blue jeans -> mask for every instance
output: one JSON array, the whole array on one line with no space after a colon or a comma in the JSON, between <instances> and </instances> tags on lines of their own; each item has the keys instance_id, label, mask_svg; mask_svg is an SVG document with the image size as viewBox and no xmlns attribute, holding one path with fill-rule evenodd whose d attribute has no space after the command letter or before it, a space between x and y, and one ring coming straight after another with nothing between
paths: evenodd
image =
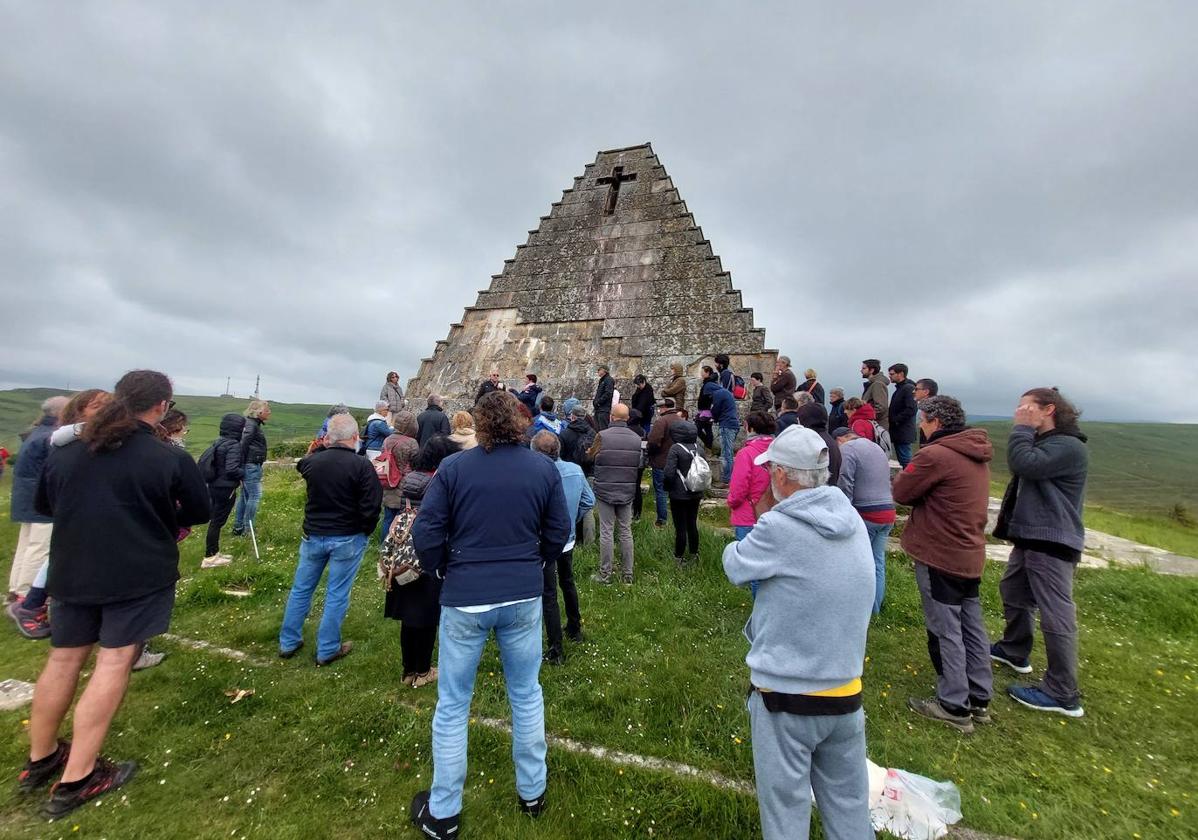
<instances>
[{"instance_id":1,"label":"blue jeans","mask_svg":"<svg viewBox=\"0 0 1198 840\"><path fill-rule=\"evenodd\" d=\"M401 510L384 506L382 510L382 519L380 527L381 529L378 536L378 542L381 545L387 534L395 517Z\"/></svg>"},{"instance_id":2,"label":"blue jeans","mask_svg":"<svg viewBox=\"0 0 1198 840\"><path fill-rule=\"evenodd\" d=\"M652 484L655 496L656 510L656 521L662 523L667 522L668 504L668 496L664 488L664 469L658 469L651 469Z\"/></svg>"},{"instance_id":3,"label":"blue jeans","mask_svg":"<svg viewBox=\"0 0 1198 840\"><path fill-rule=\"evenodd\" d=\"M304 536L300 542L299 560L286 606L279 638L280 652L294 651L302 641L302 629L310 608L312 597L326 566L329 570L324 608L317 634L317 659L328 659L339 651L341 643L341 626L348 608L350 591L366 547L367 537L362 534L341 536Z\"/></svg>"},{"instance_id":4,"label":"blue jeans","mask_svg":"<svg viewBox=\"0 0 1198 840\"><path fill-rule=\"evenodd\" d=\"M261 498L263 466L259 465L245 465L242 491L238 496L235 513L235 520L234 529L238 531L244 530L247 522L254 522Z\"/></svg>"},{"instance_id":5,"label":"blue jeans","mask_svg":"<svg viewBox=\"0 0 1198 840\"><path fill-rule=\"evenodd\" d=\"M723 463L723 482L728 483L730 480L733 467L734 451L734 447L735 439L739 430L739 427L728 428L721 425L719 429L721 448L721 455Z\"/></svg>"},{"instance_id":6,"label":"blue jeans","mask_svg":"<svg viewBox=\"0 0 1198 840\"><path fill-rule=\"evenodd\" d=\"M518 796L529 801L545 792L547 775L543 695L538 679L542 656L541 634L542 602L539 598L473 615L452 607L443 607L440 618L438 668L438 700L433 718L433 778L429 811L434 818L446 818L460 814L467 771L468 719L478 664L488 636L493 629L499 648L512 718L512 749Z\"/></svg>"},{"instance_id":7,"label":"blue jeans","mask_svg":"<svg viewBox=\"0 0 1198 840\"><path fill-rule=\"evenodd\" d=\"M899 463L901 468L905 468L912 458L912 443L901 443L892 441L896 459Z\"/></svg>"},{"instance_id":8,"label":"blue jeans","mask_svg":"<svg viewBox=\"0 0 1198 840\"><path fill-rule=\"evenodd\" d=\"M737 542L742 541L752 531L754 526L749 526L738 525L733 526L734 532L734 537ZM749 586L753 600L755 600L759 586L759 581L750 581Z\"/></svg>"},{"instance_id":9,"label":"blue jeans","mask_svg":"<svg viewBox=\"0 0 1198 840\"><path fill-rule=\"evenodd\" d=\"M876 615L880 612L885 590L886 558L886 548L889 535L894 524L877 524L865 522L866 529L869 536L875 564L875 579L876 585L874 603L872 612Z\"/></svg>"}]
</instances>

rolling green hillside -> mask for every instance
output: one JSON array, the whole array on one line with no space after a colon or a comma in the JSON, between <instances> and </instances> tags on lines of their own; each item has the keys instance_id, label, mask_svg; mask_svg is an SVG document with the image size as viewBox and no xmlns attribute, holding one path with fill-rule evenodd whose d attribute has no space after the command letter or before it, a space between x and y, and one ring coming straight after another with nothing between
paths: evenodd
<instances>
[{"instance_id":1,"label":"rolling green hillside","mask_svg":"<svg viewBox=\"0 0 1198 840\"><path fill-rule=\"evenodd\" d=\"M220 418L224 414L230 412L242 413L248 404L248 399L199 396L176 395L177 407L188 415L191 429L188 440L188 449L197 455L216 437ZM39 388L0 391L0 443L14 453L19 449L19 436L40 414L40 402L51 396L69 393L63 390ZM273 446L284 441L310 440L321 425L328 411L328 405L292 404L271 401L272 415L267 427L268 439ZM369 412L364 409L354 409L360 420Z\"/></svg>"},{"instance_id":2,"label":"rolling green hillside","mask_svg":"<svg viewBox=\"0 0 1198 840\"><path fill-rule=\"evenodd\" d=\"M1132 514L1166 514L1179 502L1198 516L1198 425L1082 422L1089 439L1091 462L1087 494L1088 503ZM989 431L996 450L992 470L994 481L1005 485L1009 475L1006 464L1006 445L1011 425L1010 421L977 423Z\"/></svg>"}]
</instances>

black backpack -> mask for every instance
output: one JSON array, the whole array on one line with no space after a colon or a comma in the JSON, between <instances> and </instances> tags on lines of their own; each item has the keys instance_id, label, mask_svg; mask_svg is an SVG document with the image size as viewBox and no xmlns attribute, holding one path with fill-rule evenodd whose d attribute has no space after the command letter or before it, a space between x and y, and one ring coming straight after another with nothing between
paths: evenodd
<instances>
[{"instance_id":1,"label":"black backpack","mask_svg":"<svg viewBox=\"0 0 1198 840\"><path fill-rule=\"evenodd\" d=\"M196 462L204 481L209 484L217 480L218 474L216 459L216 452L221 441L219 439L211 444L201 455Z\"/></svg>"}]
</instances>

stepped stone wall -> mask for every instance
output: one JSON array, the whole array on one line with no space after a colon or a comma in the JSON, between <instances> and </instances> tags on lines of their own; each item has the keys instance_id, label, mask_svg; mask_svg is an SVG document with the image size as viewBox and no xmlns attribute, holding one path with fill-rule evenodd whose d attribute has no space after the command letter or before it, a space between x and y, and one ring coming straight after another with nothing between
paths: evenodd
<instances>
[{"instance_id":1,"label":"stepped stone wall","mask_svg":"<svg viewBox=\"0 0 1198 840\"><path fill-rule=\"evenodd\" d=\"M649 144L600 152L540 223L477 298L408 383L408 397L419 399L435 392L444 395L450 408L469 407L480 382L495 368L508 386L523 387L525 372L537 373L540 383L556 400L575 395L588 404L595 387L597 363L607 362L624 398L632 392L631 377L643 372L658 391L670 380L670 364L682 363L688 378L690 401L695 398L702 367L721 351L730 354L734 370L747 378L754 369L771 374L778 351L766 349L764 330L754 326L753 311L747 307Z\"/></svg>"}]
</instances>

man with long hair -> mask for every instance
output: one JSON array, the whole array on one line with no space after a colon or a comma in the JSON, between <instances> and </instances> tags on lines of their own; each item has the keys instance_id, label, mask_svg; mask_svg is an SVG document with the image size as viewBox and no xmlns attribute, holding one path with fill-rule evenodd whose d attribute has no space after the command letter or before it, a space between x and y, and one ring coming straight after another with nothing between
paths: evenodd
<instances>
[{"instance_id":1,"label":"man with long hair","mask_svg":"<svg viewBox=\"0 0 1198 840\"><path fill-rule=\"evenodd\" d=\"M991 646L991 659L1023 675L1032 672L1029 656L1034 642L1034 613L1038 607L1048 666L1039 685L1009 685L1007 694L1027 708L1075 717L1083 716L1077 679L1078 664L1076 606L1072 597L1073 580L1084 544L1083 506L1088 467L1087 439L1078 425L1079 411L1055 388L1034 388L1023 394L1016 411L1006 453L1012 477L1004 496L994 534L1015 544L999 587L1006 623L1002 639Z\"/></svg>"},{"instance_id":2,"label":"man with long hair","mask_svg":"<svg viewBox=\"0 0 1198 840\"><path fill-rule=\"evenodd\" d=\"M85 426L81 439L55 450L49 459L35 499L38 510L54 519L47 590L56 603L51 615L51 650L36 686L30 718L30 758L19 777L19 789L29 794L62 774L42 812L55 819L125 783L138 768L134 761L116 763L98 754L127 687L130 671L144 640L168 631L178 577L178 529L200 524L209 518L209 494L197 466L183 450L157 439L154 430L172 404L171 381L162 373L137 369L120 378L109 401ZM98 642L99 647L92 675L74 708L72 742L58 740L58 730L73 701L81 671Z\"/></svg>"},{"instance_id":3,"label":"man with long hair","mask_svg":"<svg viewBox=\"0 0 1198 840\"><path fill-rule=\"evenodd\" d=\"M519 413L517 399L509 393L496 391L483 395L474 408L478 446L443 460L429 486L410 535L423 569L442 578L438 694L433 721L433 777L431 789L417 793L411 803L411 820L430 838L457 838L467 766L468 721L476 671L486 640L493 630L499 646L512 714L512 734L517 792L523 812L536 816L544 809L547 778L543 699L540 684L543 565L560 559L571 531L561 477L553 462L523 444L527 423Z\"/></svg>"}]
</instances>

